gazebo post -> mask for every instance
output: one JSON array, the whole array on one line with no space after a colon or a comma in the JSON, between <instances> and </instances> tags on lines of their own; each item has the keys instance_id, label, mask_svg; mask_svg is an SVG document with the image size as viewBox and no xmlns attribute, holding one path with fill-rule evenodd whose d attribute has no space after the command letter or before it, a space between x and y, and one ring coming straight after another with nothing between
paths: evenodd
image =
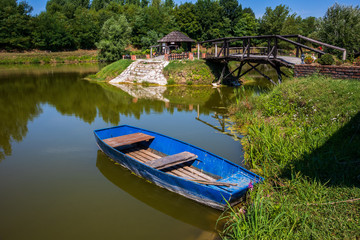
<instances>
[{"instance_id":1,"label":"gazebo post","mask_svg":"<svg viewBox=\"0 0 360 240\"><path fill-rule=\"evenodd\" d=\"M198 42L197 47L197 57L199 60L200 56L200 45Z\"/></svg>"}]
</instances>

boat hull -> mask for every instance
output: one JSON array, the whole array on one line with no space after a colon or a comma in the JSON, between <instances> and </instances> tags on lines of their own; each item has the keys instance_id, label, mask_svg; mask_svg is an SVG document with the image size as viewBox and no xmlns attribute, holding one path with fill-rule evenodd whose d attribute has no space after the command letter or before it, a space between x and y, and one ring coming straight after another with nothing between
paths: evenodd
<instances>
[{"instance_id":1,"label":"boat hull","mask_svg":"<svg viewBox=\"0 0 360 240\"><path fill-rule=\"evenodd\" d=\"M172 175L162 171L152 168L145 164L133 158L110 146L102 140L106 138L129 134L137 132L141 132L155 137L156 141L149 146L157 150L161 150L167 154L172 154L179 151L188 150L199 156L199 160L203 157L216 158L224 165L224 161L232 166L234 164L213 154L189 144L180 141L157 133L134 127L124 125L119 127L95 130L94 132L97 144L104 153L124 167L127 168L138 176L143 178L161 187L213 208L223 210L228 206L237 203L241 197L247 192L248 186L237 189L233 187L229 189L225 187L210 186ZM245 175L249 176L249 182L255 183L262 180L260 177L236 165L236 169L245 170ZM205 164L202 159L198 164L193 164L197 167ZM167 149L159 146L167 145ZM223 165L221 169L226 169ZM236 176L236 174L230 176Z\"/></svg>"}]
</instances>

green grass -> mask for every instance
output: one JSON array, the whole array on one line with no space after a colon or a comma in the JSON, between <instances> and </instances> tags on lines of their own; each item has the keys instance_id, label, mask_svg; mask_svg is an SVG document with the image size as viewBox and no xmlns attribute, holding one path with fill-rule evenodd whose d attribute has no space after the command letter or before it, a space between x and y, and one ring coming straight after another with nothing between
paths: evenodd
<instances>
[{"instance_id":1,"label":"green grass","mask_svg":"<svg viewBox=\"0 0 360 240\"><path fill-rule=\"evenodd\" d=\"M252 170L265 177L265 182L257 187L249 194L247 203L240 209L232 209L227 217L228 223L223 233L223 239L355 239L360 237L360 201L354 200L360 197L360 82L355 80L337 80L315 75L307 78L292 79L276 87L272 91L257 97L241 97L242 91L238 91L238 101L233 119L236 123L237 130L246 135L242 140L245 153L245 161Z\"/></svg>"},{"instance_id":2,"label":"green grass","mask_svg":"<svg viewBox=\"0 0 360 240\"><path fill-rule=\"evenodd\" d=\"M164 68L163 72L165 76L168 80L168 86L170 81L171 85L173 84L194 85L208 85L212 83L216 78L214 73L214 69L203 60L192 60L194 61L186 60L179 60L175 61L172 61Z\"/></svg>"},{"instance_id":3,"label":"green grass","mask_svg":"<svg viewBox=\"0 0 360 240\"><path fill-rule=\"evenodd\" d=\"M132 60L124 59L125 60L120 60L110 64L101 69L99 72L93 75L89 75L86 79L96 81L108 81L114 78L119 75L133 62Z\"/></svg>"}]
</instances>

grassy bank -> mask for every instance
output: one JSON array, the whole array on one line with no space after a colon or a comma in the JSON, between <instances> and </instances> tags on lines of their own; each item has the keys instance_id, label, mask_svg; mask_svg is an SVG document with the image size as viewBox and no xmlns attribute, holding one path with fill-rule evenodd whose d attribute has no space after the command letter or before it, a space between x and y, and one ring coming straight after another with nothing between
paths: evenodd
<instances>
[{"instance_id":1,"label":"grassy bank","mask_svg":"<svg viewBox=\"0 0 360 240\"><path fill-rule=\"evenodd\" d=\"M180 84L185 85L210 85L216 78L217 80L215 68L211 65L207 64L204 60L192 60L194 61L186 60L180 61L172 61L164 68L163 72L165 76L168 80L168 85Z\"/></svg>"},{"instance_id":2,"label":"grassy bank","mask_svg":"<svg viewBox=\"0 0 360 240\"><path fill-rule=\"evenodd\" d=\"M18 53L0 52L0 64L37 64L58 63L68 63L91 62L97 62L97 50L76 50L78 51L58 52L36 51Z\"/></svg>"},{"instance_id":3,"label":"grassy bank","mask_svg":"<svg viewBox=\"0 0 360 240\"><path fill-rule=\"evenodd\" d=\"M265 182L249 192L247 205L232 211L226 228L222 236L226 239L355 239L360 237L360 107L360 81L348 80L336 80L314 75L307 78L290 80L276 87L270 92L257 97L241 97L241 91L238 92L238 105L233 109L237 130L247 135L242 140L246 161L251 169L266 178Z\"/></svg>"},{"instance_id":4,"label":"grassy bank","mask_svg":"<svg viewBox=\"0 0 360 240\"><path fill-rule=\"evenodd\" d=\"M88 76L86 79L96 81L108 81L116 77L122 73L133 61L132 60L124 59L125 60L120 60L110 64L101 69L99 72L93 75Z\"/></svg>"}]
</instances>

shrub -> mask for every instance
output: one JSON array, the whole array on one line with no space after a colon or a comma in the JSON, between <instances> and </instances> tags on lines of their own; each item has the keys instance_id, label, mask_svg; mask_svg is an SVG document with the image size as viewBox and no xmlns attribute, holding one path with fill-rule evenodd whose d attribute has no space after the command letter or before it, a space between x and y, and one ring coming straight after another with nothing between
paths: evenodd
<instances>
[{"instance_id":1,"label":"shrub","mask_svg":"<svg viewBox=\"0 0 360 240\"><path fill-rule=\"evenodd\" d=\"M336 62L335 61L332 55L328 54L325 54L321 56L322 57L318 59L318 63L322 65L332 65Z\"/></svg>"}]
</instances>

